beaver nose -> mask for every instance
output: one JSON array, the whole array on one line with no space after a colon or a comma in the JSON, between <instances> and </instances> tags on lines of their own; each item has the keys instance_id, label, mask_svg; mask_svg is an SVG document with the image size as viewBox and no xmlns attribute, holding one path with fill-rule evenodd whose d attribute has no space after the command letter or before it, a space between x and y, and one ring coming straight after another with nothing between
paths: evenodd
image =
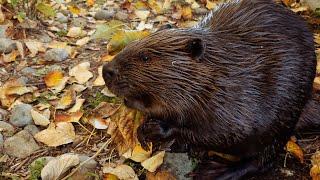
<instances>
[{"instance_id":1,"label":"beaver nose","mask_svg":"<svg viewBox=\"0 0 320 180\"><path fill-rule=\"evenodd\" d=\"M110 63L108 63L103 66L102 74L103 72L103 77L105 81L112 79L115 75L115 71L112 64Z\"/></svg>"}]
</instances>

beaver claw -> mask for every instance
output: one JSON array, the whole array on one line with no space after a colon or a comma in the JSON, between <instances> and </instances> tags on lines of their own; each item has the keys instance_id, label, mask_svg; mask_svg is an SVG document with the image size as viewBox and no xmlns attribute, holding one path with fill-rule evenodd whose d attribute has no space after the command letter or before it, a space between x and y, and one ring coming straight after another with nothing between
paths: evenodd
<instances>
[{"instance_id":1,"label":"beaver claw","mask_svg":"<svg viewBox=\"0 0 320 180\"><path fill-rule=\"evenodd\" d=\"M173 133L173 129L168 126L165 122L159 120L153 119L149 119L143 123L138 127L137 134L138 139L141 144L141 145L145 150L149 150L148 142L149 144L150 142L154 144L158 143L162 141L167 140L171 137Z\"/></svg>"}]
</instances>

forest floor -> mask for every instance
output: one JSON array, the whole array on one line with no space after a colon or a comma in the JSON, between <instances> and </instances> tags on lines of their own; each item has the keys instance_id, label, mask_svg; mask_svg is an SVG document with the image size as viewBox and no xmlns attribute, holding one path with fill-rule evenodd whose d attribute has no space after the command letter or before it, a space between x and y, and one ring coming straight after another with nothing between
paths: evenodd
<instances>
[{"instance_id":1,"label":"forest floor","mask_svg":"<svg viewBox=\"0 0 320 180\"><path fill-rule=\"evenodd\" d=\"M143 37L151 33L164 24L171 24L185 28L193 26L209 11L215 8L222 1L200 0L175 1L169 0L129 1L119 0L92 0L4 1L0 1L0 102L0 179L80 179L145 179L174 179L173 174L181 178L185 174L193 169L196 163L185 155L160 152L146 152L136 145L136 135L134 131L137 125L135 119L139 122L143 119L138 112L124 109L120 100L105 88L101 73L102 65L107 62L129 42ZM316 165L311 162L311 157L320 147L320 131L296 137L293 148L283 152L276 161L276 165L272 171L251 179L310 179L310 169ZM309 10L305 5L287 0L282 2L305 19L314 33L318 55L320 55L320 15ZM320 86L320 79L316 78L314 86L317 90ZM157 173L150 173L157 168Z\"/></svg>"}]
</instances>

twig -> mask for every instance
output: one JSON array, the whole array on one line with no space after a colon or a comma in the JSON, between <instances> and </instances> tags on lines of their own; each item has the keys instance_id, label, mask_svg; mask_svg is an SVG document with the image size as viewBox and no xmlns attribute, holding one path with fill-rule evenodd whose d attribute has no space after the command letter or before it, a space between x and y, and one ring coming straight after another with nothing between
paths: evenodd
<instances>
[{"instance_id":1,"label":"twig","mask_svg":"<svg viewBox=\"0 0 320 180\"><path fill-rule=\"evenodd\" d=\"M107 140L97 152L91 157L81 163L80 164L78 167L73 170L73 171L63 178L60 180L66 180L79 170L81 166L82 167L85 164L99 155L104 148L110 144L111 140L109 140L111 139Z\"/></svg>"}]
</instances>

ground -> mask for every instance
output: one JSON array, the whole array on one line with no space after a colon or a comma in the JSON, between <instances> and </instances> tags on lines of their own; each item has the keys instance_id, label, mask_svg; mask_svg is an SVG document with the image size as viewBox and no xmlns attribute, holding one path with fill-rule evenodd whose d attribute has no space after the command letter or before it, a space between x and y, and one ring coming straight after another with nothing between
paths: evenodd
<instances>
[{"instance_id":1,"label":"ground","mask_svg":"<svg viewBox=\"0 0 320 180\"><path fill-rule=\"evenodd\" d=\"M148 172L162 164L163 157L143 151L137 147L135 129L143 118L138 112L121 107L121 100L117 98L105 88L104 83L101 79L101 66L106 62L110 61L115 54L131 41L148 35L164 24L174 24L178 27L190 27L194 25L209 11L217 6L222 1L200 0L175 1L169 0L129 1L119 0L92 0L60 1L56 0L42 1L0 1L1 6L0 17L0 85L0 179L49 179L55 177L61 179L71 177L75 179L114 179L118 178L131 179L150 177L154 174ZM319 131L296 136L294 143L299 150L293 149L283 152L276 161L276 165L271 171L251 179L310 179L311 157L320 148ZM307 8L306 4L300 3L293 0L278 1L304 18L309 24L315 35L317 53L320 54L320 14L313 6L313 11ZM185 154L172 154L166 153L164 164L159 168L162 172L169 171L169 175L165 173L158 176L164 179L170 179L170 174L179 172L181 177L195 166L195 159L188 159ZM118 156L131 149L133 153L124 157ZM320 80L316 79L314 89L320 89ZM128 177L123 174L116 174L116 170L127 173ZM301 147L303 154L299 155ZM301 156L305 159L300 162ZM146 162L154 157L153 161ZM142 159L137 160L137 156Z\"/></svg>"}]
</instances>

